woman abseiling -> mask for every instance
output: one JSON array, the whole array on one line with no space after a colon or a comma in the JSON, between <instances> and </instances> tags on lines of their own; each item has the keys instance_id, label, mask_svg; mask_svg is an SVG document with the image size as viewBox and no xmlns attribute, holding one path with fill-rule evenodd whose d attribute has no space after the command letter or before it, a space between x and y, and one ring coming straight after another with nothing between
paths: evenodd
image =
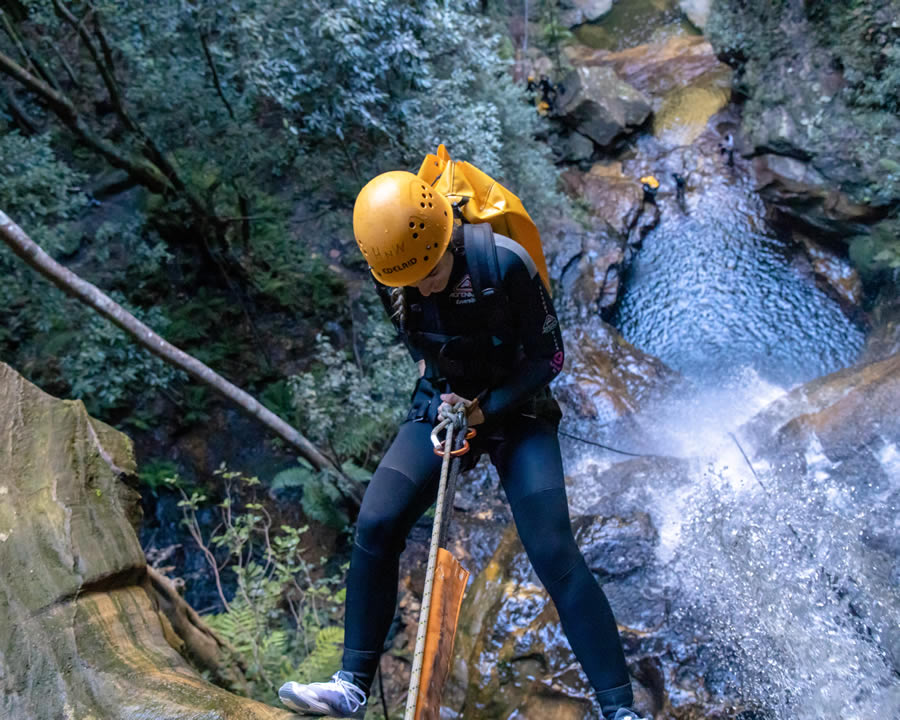
<instances>
[{"instance_id":1,"label":"woman abseiling","mask_svg":"<svg viewBox=\"0 0 900 720\"><path fill-rule=\"evenodd\" d=\"M412 526L436 498L441 460L432 450L429 434L446 404L466 403L468 423L479 430L464 461L464 469L486 452L496 467L529 560L554 603L570 645L597 694L605 719L634 718L632 689L616 624L607 600L576 545L570 523L557 430L561 413L547 386L563 367L563 341L553 304L529 253L512 239L487 231L485 226L456 224L451 202L414 174L395 170L375 177L360 191L355 204L353 219L355 238L374 276L377 290L420 371L408 414L368 485L358 517L347 582L343 667L328 682L284 684L279 693L282 703L303 714L361 719L395 609L398 591L399 557Z\"/></svg>"}]
</instances>

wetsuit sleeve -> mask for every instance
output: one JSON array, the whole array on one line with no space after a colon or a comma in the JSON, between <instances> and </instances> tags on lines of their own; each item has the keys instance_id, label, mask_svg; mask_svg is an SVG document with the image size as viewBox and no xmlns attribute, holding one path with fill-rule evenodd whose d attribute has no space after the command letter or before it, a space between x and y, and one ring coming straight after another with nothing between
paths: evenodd
<instances>
[{"instance_id":1,"label":"wetsuit sleeve","mask_svg":"<svg viewBox=\"0 0 900 720\"><path fill-rule=\"evenodd\" d=\"M401 328L397 319L393 316L394 312L390 295L390 290L385 286L372 279L377 293L391 321L404 344L407 348L413 361L417 363L424 358L422 352L409 342L408 336Z\"/></svg>"},{"instance_id":2,"label":"wetsuit sleeve","mask_svg":"<svg viewBox=\"0 0 900 720\"><path fill-rule=\"evenodd\" d=\"M511 375L499 385L490 389L481 398L480 405L486 419L500 415L515 408L542 387L550 382L562 370L564 359L563 343L556 311L539 275L530 262L528 266L518 257L511 262L503 275L503 284L524 356Z\"/></svg>"}]
</instances>

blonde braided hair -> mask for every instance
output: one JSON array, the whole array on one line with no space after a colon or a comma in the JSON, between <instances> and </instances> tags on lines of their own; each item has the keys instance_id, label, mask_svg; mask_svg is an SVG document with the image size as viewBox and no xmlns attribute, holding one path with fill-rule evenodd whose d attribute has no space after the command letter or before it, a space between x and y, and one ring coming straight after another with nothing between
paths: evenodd
<instances>
[{"instance_id":1,"label":"blonde braided hair","mask_svg":"<svg viewBox=\"0 0 900 720\"><path fill-rule=\"evenodd\" d=\"M406 328L407 314L407 301L404 287L395 287L391 289L390 295L392 310L391 319L396 321L398 327L401 332L405 332Z\"/></svg>"}]
</instances>

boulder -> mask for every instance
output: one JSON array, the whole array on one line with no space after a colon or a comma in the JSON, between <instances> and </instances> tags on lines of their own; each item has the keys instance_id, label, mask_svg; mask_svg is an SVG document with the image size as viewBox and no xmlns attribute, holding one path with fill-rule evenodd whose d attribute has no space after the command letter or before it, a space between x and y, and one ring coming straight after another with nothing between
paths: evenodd
<instances>
[{"instance_id":1,"label":"boulder","mask_svg":"<svg viewBox=\"0 0 900 720\"><path fill-rule=\"evenodd\" d=\"M608 13L612 8L614 0L564 0L559 4L560 22L567 27L573 27L584 23L596 21Z\"/></svg>"},{"instance_id":2,"label":"boulder","mask_svg":"<svg viewBox=\"0 0 900 720\"><path fill-rule=\"evenodd\" d=\"M609 67L579 66L568 73L563 81L565 90L558 102L559 112L564 122L599 146L606 147L613 145L616 140L640 127L649 116L651 109L649 100L640 92L623 80Z\"/></svg>"},{"instance_id":3,"label":"boulder","mask_svg":"<svg viewBox=\"0 0 900 720\"><path fill-rule=\"evenodd\" d=\"M290 714L227 692L205 681L174 648L198 647L198 632L207 646L198 655L215 656L215 639L148 568L134 528L140 517L139 495L132 486L136 470L130 441L123 434L89 416L81 402L58 400L44 393L0 362L0 615L0 716L13 720L57 720L61 718L137 718L286 719Z\"/></svg>"},{"instance_id":4,"label":"boulder","mask_svg":"<svg viewBox=\"0 0 900 720\"><path fill-rule=\"evenodd\" d=\"M554 392L570 419L587 419L608 422L632 413L678 376L659 360L639 350L626 341L616 329L597 319L564 331L564 340L567 357L567 369L553 385Z\"/></svg>"},{"instance_id":5,"label":"boulder","mask_svg":"<svg viewBox=\"0 0 900 720\"><path fill-rule=\"evenodd\" d=\"M680 9L685 13L693 25L699 29L703 30L709 17L713 0L679 0L678 4Z\"/></svg>"},{"instance_id":6,"label":"boulder","mask_svg":"<svg viewBox=\"0 0 900 720\"><path fill-rule=\"evenodd\" d=\"M731 95L732 70L718 59L712 47L703 37L679 35L670 37L663 42L642 45L616 52L578 48L570 51L570 60L577 66L612 68L617 76L649 98L654 115L653 127L655 135L669 145L689 145L701 134L710 118L727 106Z\"/></svg>"}]
</instances>

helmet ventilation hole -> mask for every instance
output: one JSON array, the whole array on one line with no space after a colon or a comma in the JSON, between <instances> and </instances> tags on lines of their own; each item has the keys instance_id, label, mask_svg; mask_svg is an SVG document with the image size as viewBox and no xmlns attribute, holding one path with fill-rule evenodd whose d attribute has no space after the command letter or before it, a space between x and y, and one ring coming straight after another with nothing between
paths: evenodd
<instances>
[{"instance_id":1,"label":"helmet ventilation hole","mask_svg":"<svg viewBox=\"0 0 900 720\"><path fill-rule=\"evenodd\" d=\"M415 222L410 221L409 226L410 228L414 228L415 226Z\"/></svg>"},{"instance_id":2,"label":"helmet ventilation hole","mask_svg":"<svg viewBox=\"0 0 900 720\"><path fill-rule=\"evenodd\" d=\"M428 257L427 255L423 257L423 262L427 262L428 261Z\"/></svg>"},{"instance_id":3,"label":"helmet ventilation hole","mask_svg":"<svg viewBox=\"0 0 900 720\"><path fill-rule=\"evenodd\" d=\"M433 207L433 204L430 202L428 202L428 207L431 208Z\"/></svg>"},{"instance_id":4,"label":"helmet ventilation hole","mask_svg":"<svg viewBox=\"0 0 900 720\"><path fill-rule=\"evenodd\" d=\"M418 238L418 233L416 232L415 231L412 235L412 236L414 239Z\"/></svg>"},{"instance_id":5,"label":"helmet ventilation hole","mask_svg":"<svg viewBox=\"0 0 900 720\"><path fill-rule=\"evenodd\" d=\"M420 203L421 204L419 205L423 208L427 207L426 206L424 202Z\"/></svg>"},{"instance_id":6,"label":"helmet ventilation hole","mask_svg":"<svg viewBox=\"0 0 900 720\"><path fill-rule=\"evenodd\" d=\"M420 229L424 229L425 228L425 224L424 223L420 223Z\"/></svg>"}]
</instances>

